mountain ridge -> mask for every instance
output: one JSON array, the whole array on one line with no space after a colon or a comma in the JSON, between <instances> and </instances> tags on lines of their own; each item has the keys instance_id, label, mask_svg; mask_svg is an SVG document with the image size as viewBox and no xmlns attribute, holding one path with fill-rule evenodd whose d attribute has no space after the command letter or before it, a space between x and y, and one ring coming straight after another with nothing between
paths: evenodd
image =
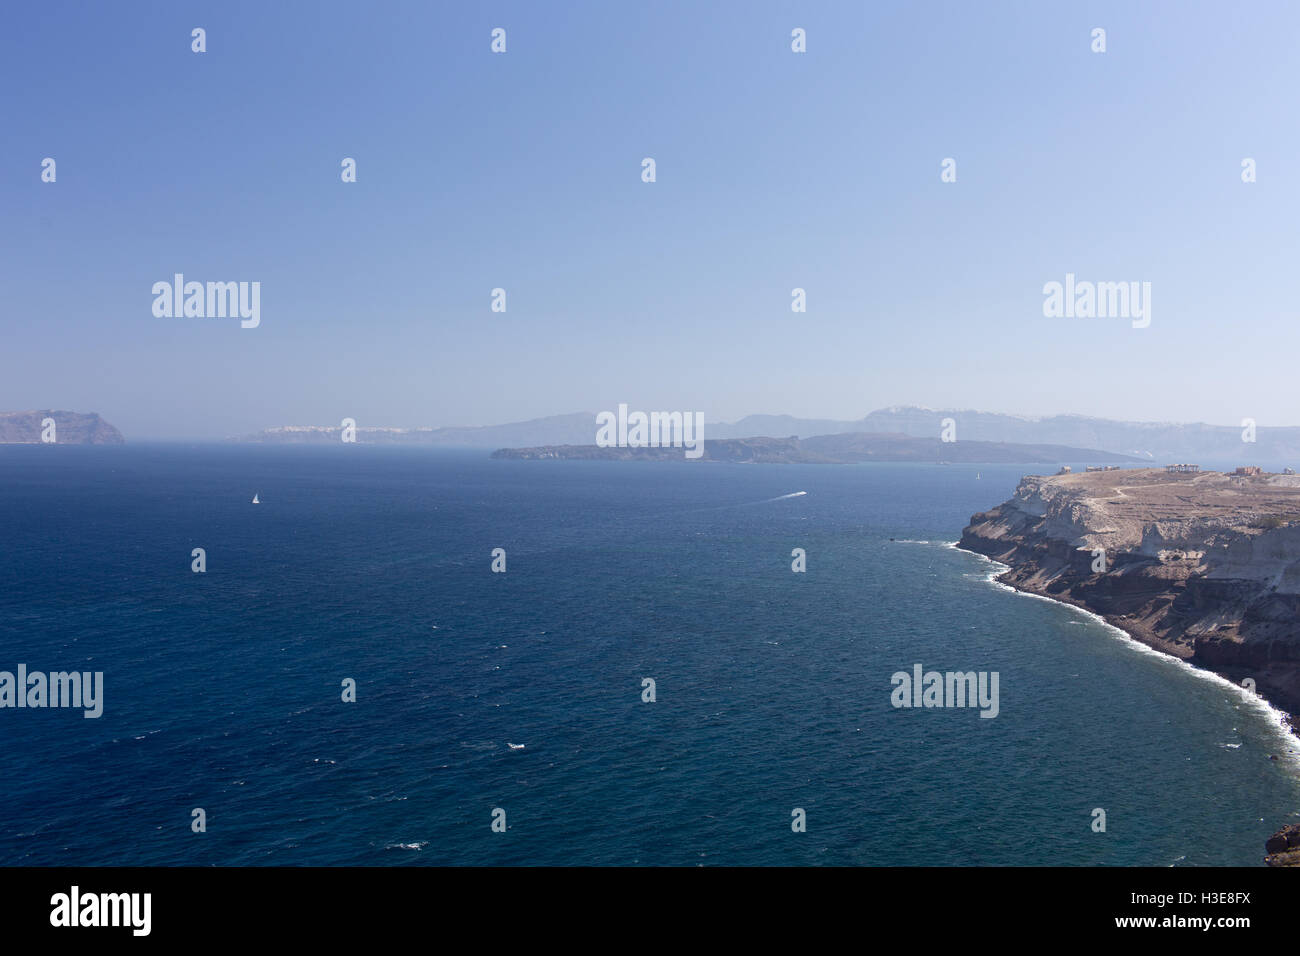
<instances>
[{"instance_id":1,"label":"mountain ridge","mask_svg":"<svg viewBox=\"0 0 1300 956\"><path fill-rule=\"evenodd\" d=\"M854 433L901 434L920 438L940 436L949 418L958 443L972 441L1059 445L1074 448L1093 449L1155 461L1256 459L1277 462L1300 459L1300 426L1247 427L1190 423L1120 421L1071 413L1037 417L957 409L931 409L918 406L892 406L872 411L859 420L808 418L778 414L751 414L733 422L705 422L706 439L731 439L790 436L802 439L824 435ZM419 444L488 449L592 444L596 435L595 413L577 412L497 425L396 428L359 424L356 429L358 442ZM230 440L249 442L324 442L340 440L341 426L280 426Z\"/></svg>"}]
</instances>

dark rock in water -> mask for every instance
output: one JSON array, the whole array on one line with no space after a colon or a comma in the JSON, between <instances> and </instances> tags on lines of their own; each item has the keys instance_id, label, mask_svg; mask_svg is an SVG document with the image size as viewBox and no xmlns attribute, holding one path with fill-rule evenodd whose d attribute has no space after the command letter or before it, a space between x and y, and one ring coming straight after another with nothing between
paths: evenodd
<instances>
[{"instance_id":1,"label":"dark rock in water","mask_svg":"<svg viewBox=\"0 0 1300 956\"><path fill-rule=\"evenodd\" d=\"M1300 824L1292 824L1284 827L1277 833L1270 837L1266 843L1266 848L1269 853L1276 853L1286 849L1300 847Z\"/></svg>"},{"instance_id":2,"label":"dark rock in water","mask_svg":"<svg viewBox=\"0 0 1300 956\"><path fill-rule=\"evenodd\" d=\"M1300 866L1300 824L1291 824L1284 827L1266 841L1266 850L1268 854L1266 861L1269 866Z\"/></svg>"}]
</instances>

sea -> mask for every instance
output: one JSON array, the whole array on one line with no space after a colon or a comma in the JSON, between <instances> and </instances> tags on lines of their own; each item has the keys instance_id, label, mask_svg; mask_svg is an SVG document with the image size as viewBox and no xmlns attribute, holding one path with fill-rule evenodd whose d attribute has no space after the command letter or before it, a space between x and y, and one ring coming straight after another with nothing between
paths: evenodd
<instances>
[{"instance_id":1,"label":"sea","mask_svg":"<svg viewBox=\"0 0 1300 956\"><path fill-rule=\"evenodd\" d=\"M0 670L102 672L102 716L74 708L0 708L0 865L621 865L684 866L1259 865L1267 836L1300 817L1300 757L1278 714L1247 690L1141 646L1090 614L996 584L994 562L953 547L972 514L1005 501L1029 466L960 464L740 465L687 462L506 461L478 451L348 445L322 447L164 443L119 446L0 446ZM997 716L975 707L896 707L895 674L928 671L998 674Z\"/></svg>"}]
</instances>

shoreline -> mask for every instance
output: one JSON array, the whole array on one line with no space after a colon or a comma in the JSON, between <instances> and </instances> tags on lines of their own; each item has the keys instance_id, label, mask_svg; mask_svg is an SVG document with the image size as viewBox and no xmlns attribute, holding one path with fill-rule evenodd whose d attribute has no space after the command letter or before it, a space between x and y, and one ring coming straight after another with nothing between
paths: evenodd
<instances>
[{"instance_id":1,"label":"shoreline","mask_svg":"<svg viewBox=\"0 0 1300 956\"><path fill-rule=\"evenodd\" d=\"M1300 742L1300 719L1296 713L1257 691L1249 691L1228 673L1206 666L1196 660L1194 654L1185 653L1185 649L1162 639L1122 615L1107 614L1066 591L1060 594L1052 594L1024 583L1007 580L1008 576L1019 569L961 544L959 540L949 545L955 549L978 556L1001 568L990 576L991 582L1014 591L1075 608L1088 614L1108 625L1128 639L1153 651L1175 659L1200 672L1216 676L1233 685L1236 689L1252 696L1278 716L1279 727L1292 743ZM1300 762L1300 751L1294 750L1289 752Z\"/></svg>"}]
</instances>

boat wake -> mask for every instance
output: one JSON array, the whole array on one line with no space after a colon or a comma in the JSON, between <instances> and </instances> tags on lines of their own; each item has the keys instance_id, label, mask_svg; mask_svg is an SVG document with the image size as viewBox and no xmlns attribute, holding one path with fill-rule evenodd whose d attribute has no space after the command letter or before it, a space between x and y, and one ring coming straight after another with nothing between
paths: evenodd
<instances>
[{"instance_id":1,"label":"boat wake","mask_svg":"<svg viewBox=\"0 0 1300 956\"><path fill-rule=\"evenodd\" d=\"M747 508L778 501L806 496L809 492L803 491L799 491L763 500L736 503L696 509L684 512L688 514L706 512L711 512L734 508Z\"/></svg>"}]
</instances>

